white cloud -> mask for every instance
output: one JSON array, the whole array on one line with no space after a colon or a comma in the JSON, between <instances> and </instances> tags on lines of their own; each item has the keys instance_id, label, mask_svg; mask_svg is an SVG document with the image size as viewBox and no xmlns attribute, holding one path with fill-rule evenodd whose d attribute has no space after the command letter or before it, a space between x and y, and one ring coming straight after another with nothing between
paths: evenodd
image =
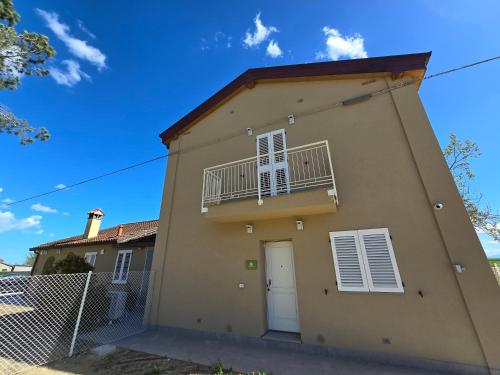
<instances>
[{"instance_id":1,"label":"white cloud","mask_svg":"<svg viewBox=\"0 0 500 375\"><path fill-rule=\"evenodd\" d=\"M2 204L0 204L0 208L4 208L8 206L10 204L14 202L14 200L10 198L5 198L1 200Z\"/></svg>"},{"instance_id":2,"label":"white cloud","mask_svg":"<svg viewBox=\"0 0 500 375\"><path fill-rule=\"evenodd\" d=\"M219 47L219 43L227 48L231 48L232 44L231 42L232 40L232 36L228 36L224 33L220 31L217 31L214 35L215 47Z\"/></svg>"},{"instance_id":3,"label":"white cloud","mask_svg":"<svg viewBox=\"0 0 500 375\"><path fill-rule=\"evenodd\" d=\"M1 187L0 188L0 193L2 193L4 189Z\"/></svg>"},{"instance_id":4,"label":"white cloud","mask_svg":"<svg viewBox=\"0 0 500 375\"><path fill-rule=\"evenodd\" d=\"M67 186L61 183L55 186L56 189L65 189L66 187Z\"/></svg>"},{"instance_id":5,"label":"white cloud","mask_svg":"<svg viewBox=\"0 0 500 375\"><path fill-rule=\"evenodd\" d=\"M200 48L203 52L211 49L224 48L228 49L232 47L232 36L227 36L223 31L216 31L212 38L207 38L201 37L200 39L201 45L200 43Z\"/></svg>"},{"instance_id":6,"label":"white cloud","mask_svg":"<svg viewBox=\"0 0 500 375\"><path fill-rule=\"evenodd\" d=\"M9 211L4 212L0 211L0 233L6 232L10 231L23 230L30 228L40 228L42 216L38 215L34 215L21 219L17 219L13 213Z\"/></svg>"},{"instance_id":7,"label":"white cloud","mask_svg":"<svg viewBox=\"0 0 500 375\"><path fill-rule=\"evenodd\" d=\"M59 15L54 12L49 12L36 8L36 12L43 18L47 25L54 33L66 46L72 54L81 59L88 61L100 70L106 67L106 57L99 49L88 44L87 41L76 38L71 35L69 26L59 21Z\"/></svg>"},{"instance_id":8,"label":"white cloud","mask_svg":"<svg viewBox=\"0 0 500 375\"><path fill-rule=\"evenodd\" d=\"M206 39L204 38L200 38L201 44L200 50L205 51L209 49L211 47L209 47Z\"/></svg>"},{"instance_id":9,"label":"white cloud","mask_svg":"<svg viewBox=\"0 0 500 375\"><path fill-rule=\"evenodd\" d=\"M80 30L84 32L86 34L93 39L96 39L96 35L89 31L85 26L82 20L77 20L77 24Z\"/></svg>"},{"instance_id":10,"label":"white cloud","mask_svg":"<svg viewBox=\"0 0 500 375\"><path fill-rule=\"evenodd\" d=\"M245 35L245 39L243 40L244 46L249 47L259 46L262 42L266 41L273 32L278 32L277 28L273 26L265 26L262 22L260 18L261 13L259 12L256 16L254 20L255 27L255 31L251 34L248 30Z\"/></svg>"},{"instance_id":11,"label":"white cloud","mask_svg":"<svg viewBox=\"0 0 500 375\"><path fill-rule=\"evenodd\" d=\"M282 56L284 54L283 53L277 42L276 42L273 40L271 40L268 45L266 50L266 54L273 58L277 58Z\"/></svg>"},{"instance_id":12,"label":"white cloud","mask_svg":"<svg viewBox=\"0 0 500 375\"><path fill-rule=\"evenodd\" d=\"M326 37L326 49L316 54L316 59L325 59L338 60L342 57L346 57L352 59L369 57L364 46L364 39L360 34L356 34L353 36L342 36L340 32L336 29L325 26L322 30Z\"/></svg>"},{"instance_id":13,"label":"white cloud","mask_svg":"<svg viewBox=\"0 0 500 375\"><path fill-rule=\"evenodd\" d=\"M63 212L62 215L64 216L68 216L71 215L67 212Z\"/></svg>"},{"instance_id":14,"label":"white cloud","mask_svg":"<svg viewBox=\"0 0 500 375\"><path fill-rule=\"evenodd\" d=\"M39 203L31 205L31 209L32 209L39 212L53 213L57 213L57 210L52 208L48 206L45 206Z\"/></svg>"},{"instance_id":15,"label":"white cloud","mask_svg":"<svg viewBox=\"0 0 500 375\"><path fill-rule=\"evenodd\" d=\"M54 67L49 69L52 77L58 84L67 86L71 87L80 82L82 78L90 80L90 76L88 75L80 69L80 65L76 61L72 60L65 60L61 63L66 66L66 71Z\"/></svg>"},{"instance_id":16,"label":"white cloud","mask_svg":"<svg viewBox=\"0 0 500 375\"><path fill-rule=\"evenodd\" d=\"M44 233L44 230L42 229L40 229L36 231L33 233L40 235Z\"/></svg>"}]
</instances>

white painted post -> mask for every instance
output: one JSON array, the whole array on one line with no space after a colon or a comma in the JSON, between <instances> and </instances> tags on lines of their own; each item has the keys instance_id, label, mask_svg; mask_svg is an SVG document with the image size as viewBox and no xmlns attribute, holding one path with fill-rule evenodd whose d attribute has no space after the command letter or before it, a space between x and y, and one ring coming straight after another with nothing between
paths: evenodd
<instances>
[{"instance_id":1,"label":"white painted post","mask_svg":"<svg viewBox=\"0 0 500 375\"><path fill-rule=\"evenodd\" d=\"M329 145L328 141L324 141L326 142L326 146L328 158L332 180L332 189L333 196L337 205L339 205L339 201L337 193L334 175L332 161Z\"/></svg>"},{"instance_id":2,"label":"white painted post","mask_svg":"<svg viewBox=\"0 0 500 375\"><path fill-rule=\"evenodd\" d=\"M202 194L202 200L201 209L201 213L204 213L208 212L208 208L205 207L205 201L204 203L205 193L205 182L207 174L207 169L205 168L203 173L203 177Z\"/></svg>"},{"instance_id":3,"label":"white painted post","mask_svg":"<svg viewBox=\"0 0 500 375\"><path fill-rule=\"evenodd\" d=\"M72 340L69 353L70 358L73 354L75 344L78 331L82 314L85 303L86 298L90 281L92 273L92 271L89 271L84 289L80 306L78 316L76 322Z\"/></svg>"}]
</instances>

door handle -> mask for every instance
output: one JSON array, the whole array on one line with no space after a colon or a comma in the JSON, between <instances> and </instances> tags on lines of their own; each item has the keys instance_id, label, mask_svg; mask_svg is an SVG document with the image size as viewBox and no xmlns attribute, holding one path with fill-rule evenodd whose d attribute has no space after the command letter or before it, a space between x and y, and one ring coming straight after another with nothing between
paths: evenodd
<instances>
[{"instance_id":1,"label":"door handle","mask_svg":"<svg viewBox=\"0 0 500 375\"><path fill-rule=\"evenodd\" d=\"M267 288L267 291L270 291L271 283L271 279L269 279L267 285L266 284Z\"/></svg>"}]
</instances>

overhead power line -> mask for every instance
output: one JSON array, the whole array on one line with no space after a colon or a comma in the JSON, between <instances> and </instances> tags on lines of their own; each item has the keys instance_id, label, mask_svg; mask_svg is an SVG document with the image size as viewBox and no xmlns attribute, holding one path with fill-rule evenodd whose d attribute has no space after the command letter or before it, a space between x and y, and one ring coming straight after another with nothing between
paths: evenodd
<instances>
[{"instance_id":1,"label":"overhead power line","mask_svg":"<svg viewBox=\"0 0 500 375\"><path fill-rule=\"evenodd\" d=\"M500 59L500 55L457 67L444 71L425 76L422 79L405 81L390 87L378 90L354 97L335 102L325 106L308 111L297 115L304 116L313 114L332 109L342 105L349 105L363 101L375 96L381 95L417 83L445 75ZM13 202L0 205L0 207L6 207L18 204L52 194L78 186L116 174L132 169L137 168L158 160L163 159L170 155L178 152L171 152L171 153L159 156L118 169L71 184L61 189L56 189L30 196L24 198ZM225 137L217 139L216 141L206 142L191 147L188 151L242 135L238 132ZM283 121L283 119L279 119L271 122L265 123L253 128L255 130L262 129ZM182 150L184 153L186 150Z\"/></svg>"},{"instance_id":2,"label":"overhead power line","mask_svg":"<svg viewBox=\"0 0 500 375\"><path fill-rule=\"evenodd\" d=\"M500 54L499 56L495 56L487 59L468 64L448 70L440 72L430 75L424 77L423 80L431 79L436 77L455 72L461 70L479 65L499 59L500 59Z\"/></svg>"},{"instance_id":3,"label":"overhead power line","mask_svg":"<svg viewBox=\"0 0 500 375\"><path fill-rule=\"evenodd\" d=\"M299 119L342 106L346 106L362 102L376 96L383 95L398 89L440 76L495 60L500 58L500 56L494 57L457 67L450 70L444 71L415 80L403 80L389 87L369 92L364 94L330 103L319 107L309 109L298 113L294 113L294 118ZM185 147L178 151L172 151L168 154L173 155L179 153L185 153L228 140L239 136L246 135L246 131L242 130L238 130L213 140L208 140L191 146ZM283 123L284 119L281 117L274 120L259 124L260 125L252 124L250 126L254 132L275 126Z\"/></svg>"},{"instance_id":4,"label":"overhead power line","mask_svg":"<svg viewBox=\"0 0 500 375\"><path fill-rule=\"evenodd\" d=\"M137 163L118 169L93 177L65 186L64 188L56 189L35 195L24 198L13 202L0 205L0 207L5 207L10 206L45 196L49 195L81 185L103 178L135 168L140 167L155 161L166 158L169 154L165 154L148 160Z\"/></svg>"}]
</instances>

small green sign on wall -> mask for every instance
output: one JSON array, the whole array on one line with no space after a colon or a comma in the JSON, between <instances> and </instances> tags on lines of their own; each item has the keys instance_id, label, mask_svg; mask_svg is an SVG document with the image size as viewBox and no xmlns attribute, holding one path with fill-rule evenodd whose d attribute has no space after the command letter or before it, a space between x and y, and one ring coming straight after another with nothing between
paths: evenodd
<instances>
[{"instance_id":1,"label":"small green sign on wall","mask_svg":"<svg viewBox=\"0 0 500 375\"><path fill-rule=\"evenodd\" d=\"M257 268L257 260L246 260L245 262L245 266L247 270L256 270Z\"/></svg>"}]
</instances>

